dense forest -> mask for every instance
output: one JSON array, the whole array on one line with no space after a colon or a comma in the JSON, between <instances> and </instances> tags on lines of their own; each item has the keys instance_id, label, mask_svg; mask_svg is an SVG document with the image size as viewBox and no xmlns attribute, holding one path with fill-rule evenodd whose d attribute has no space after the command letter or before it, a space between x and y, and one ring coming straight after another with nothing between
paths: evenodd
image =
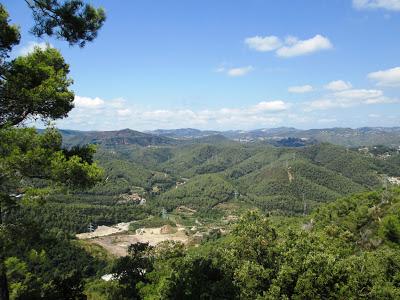
<instances>
[{"instance_id":1,"label":"dense forest","mask_svg":"<svg viewBox=\"0 0 400 300\"><path fill-rule=\"evenodd\" d=\"M17 235L25 238L9 242L7 263L11 292L14 299L34 299L31 297L56 297L60 299L77 299L85 294L91 299L294 299L335 299L339 298L376 299L397 299L400 295L400 205L400 190L391 188L387 190L359 193L321 206L308 216L297 218L268 216L257 210L248 211L223 235L212 235L198 247L188 247L176 242L165 242L155 247L144 244L130 245L128 256L119 258L108 257L102 249L89 249L69 239L63 231L43 227L34 218L26 217L15 230L20 230ZM105 281L99 277L109 272L115 277L110 281Z\"/></svg>"},{"instance_id":2,"label":"dense forest","mask_svg":"<svg viewBox=\"0 0 400 300\"><path fill-rule=\"evenodd\" d=\"M211 215L217 211L221 203L234 203L238 206L256 208L268 214L293 216L307 214L324 202L330 202L340 197L363 191L371 190L384 186L387 176L400 176L400 155L395 151L387 158L383 159L376 155L366 155L356 150L351 150L330 144L319 144L298 148L277 147L255 144L248 145L230 141L207 143L197 141L190 144L161 147L144 147L137 145L98 146L94 158L104 171L103 180L91 188L72 191L61 190L61 193L56 190L46 196L46 201L42 204L27 208L24 214L35 215L44 223L71 233L87 231L90 223L97 225L108 225L142 219L151 215L158 215L164 207L170 213L182 205L198 211L199 215ZM127 201L123 199L136 194L146 199L146 205L138 205L139 201Z\"/></svg>"}]
</instances>

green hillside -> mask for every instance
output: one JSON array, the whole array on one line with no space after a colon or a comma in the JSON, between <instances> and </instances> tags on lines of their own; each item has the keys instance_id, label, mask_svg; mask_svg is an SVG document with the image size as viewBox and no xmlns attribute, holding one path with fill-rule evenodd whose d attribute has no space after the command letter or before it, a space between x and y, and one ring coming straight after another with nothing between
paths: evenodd
<instances>
[{"instance_id":1,"label":"green hillside","mask_svg":"<svg viewBox=\"0 0 400 300\"><path fill-rule=\"evenodd\" d=\"M251 156L251 155L256 150L234 142L226 142L224 141L211 144L209 143L194 143L194 144L182 147L178 147L173 151L174 155L172 159L169 160L162 165L163 169L178 173L182 176L193 176L197 174L216 173L224 170L229 167L237 164Z\"/></svg>"},{"instance_id":2,"label":"green hillside","mask_svg":"<svg viewBox=\"0 0 400 300\"><path fill-rule=\"evenodd\" d=\"M271 213L298 214L308 213L322 203L329 202L346 195L376 188L382 185L383 174L399 177L400 155L396 152L389 158L384 160L339 146L325 143L296 148L274 147L270 145L254 144L243 144L231 141L219 140L213 143L187 142L181 145L156 147L143 147L136 145L127 145L101 146L95 158L106 171L106 180L88 192L94 195L108 195L116 199L125 193L138 192L148 200L147 204L153 211L164 207L170 210L182 205L197 209L210 210L217 204L236 200L240 203L260 208Z\"/></svg>"},{"instance_id":3,"label":"green hillside","mask_svg":"<svg viewBox=\"0 0 400 300\"><path fill-rule=\"evenodd\" d=\"M317 230L323 230L338 238L344 238L358 247L369 249L373 249L397 244L400 245L400 188L392 190L374 191L369 193L357 194L351 197L337 200L330 204L318 208L311 216Z\"/></svg>"},{"instance_id":4,"label":"green hillside","mask_svg":"<svg viewBox=\"0 0 400 300\"><path fill-rule=\"evenodd\" d=\"M303 299L400 299L400 189L368 192L345 198L324 205L307 218L269 218L255 211L244 214L225 236L207 241L194 248L184 249L180 244L167 243L153 250L145 247L125 258L121 258L119 262L129 261L134 264L139 257L148 258L147 272L144 277L136 276L136 285L123 285L123 279L119 280L120 285L114 287L114 292L126 293L126 300L130 295L137 294L144 299ZM110 297L110 283L98 282L89 287L88 292L99 292ZM122 266L118 270L122 277L131 268Z\"/></svg>"},{"instance_id":5,"label":"green hillside","mask_svg":"<svg viewBox=\"0 0 400 300\"><path fill-rule=\"evenodd\" d=\"M106 146L121 145L138 145L142 146L155 145L163 145L176 144L176 141L170 138L153 135L140 132L128 129L123 129L125 130L113 131L60 131L63 135L63 141L64 145L68 146L75 145L94 144L98 144Z\"/></svg>"},{"instance_id":6,"label":"green hillside","mask_svg":"<svg viewBox=\"0 0 400 300\"><path fill-rule=\"evenodd\" d=\"M235 191L233 185L227 181L222 176L215 174L209 174L205 175L194 176L190 181L183 185L175 187L161 195L156 201L157 205L162 206L170 210L181 205L184 205L196 209L210 209L219 203L233 200Z\"/></svg>"},{"instance_id":7,"label":"green hillside","mask_svg":"<svg viewBox=\"0 0 400 300\"><path fill-rule=\"evenodd\" d=\"M323 203L331 202L340 197L377 188L382 185L383 174L400 177L400 155L394 151L391 156L385 159L326 143L297 148L286 148L260 144L243 144L236 142L223 140L212 143L186 142L187 144L151 147L135 145L127 145L99 146L95 158L105 172L103 180L91 189L52 197L51 204L43 206L46 215L54 211L55 217L65 210L71 202L77 205L74 209L78 212L90 211L91 217L77 217L66 220L63 225L62 218L49 218L46 222L60 228L83 231L91 221L99 225L130 221L147 215L158 215L163 207L170 211L182 205L199 211L204 216L216 213L220 208L219 204L227 204L234 203L235 207L258 208L271 214L296 215L307 214ZM138 206L138 202L126 200L137 195L147 200L145 206Z\"/></svg>"},{"instance_id":8,"label":"green hillside","mask_svg":"<svg viewBox=\"0 0 400 300\"><path fill-rule=\"evenodd\" d=\"M379 184L380 180L375 171L381 171L377 164L378 161L370 157L364 156L356 152L347 150L346 148L324 143L325 144L316 145L302 150L303 155L308 158L314 163L321 165L329 169L340 173L358 183L367 186L373 186Z\"/></svg>"}]
</instances>

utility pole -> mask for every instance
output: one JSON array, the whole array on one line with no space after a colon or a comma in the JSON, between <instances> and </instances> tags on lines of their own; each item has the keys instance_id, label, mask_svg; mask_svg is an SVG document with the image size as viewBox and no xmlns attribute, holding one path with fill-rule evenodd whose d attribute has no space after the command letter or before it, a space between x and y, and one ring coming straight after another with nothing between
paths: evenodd
<instances>
[{"instance_id":1,"label":"utility pole","mask_svg":"<svg viewBox=\"0 0 400 300\"><path fill-rule=\"evenodd\" d=\"M90 222L88 228L89 232L92 232L90 233L94 232L95 228L94 230L94 224L93 226L92 222Z\"/></svg>"},{"instance_id":2,"label":"utility pole","mask_svg":"<svg viewBox=\"0 0 400 300\"><path fill-rule=\"evenodd\" d=\"M161 216L163 219L167 219L168 218L167 214L167 210L163 207L161 211Z\"/></svg>"},{"instance_id":3,"label":"utility pole","mask_svg":"<svg viewBox=\"0 0 400 300\"><path fill-rule=\"evenodd\" d=\"M306 214L307 206L307 204L305 200L305 195L303 192L303 216L307 215Z\"/></svg>"},{"instance_id":4,"label":"utility pole","mask_svg":"<svg viewBox=\"0 0 400 300\"><path fill-rule=\"evenodd\" d=\"M382 187L383 185L383 190L381 194L381 204L386 204L388 202L387 199L388 182L387 177L386 175L383 175L383 182Z\"/></svg>"}]
</instances>

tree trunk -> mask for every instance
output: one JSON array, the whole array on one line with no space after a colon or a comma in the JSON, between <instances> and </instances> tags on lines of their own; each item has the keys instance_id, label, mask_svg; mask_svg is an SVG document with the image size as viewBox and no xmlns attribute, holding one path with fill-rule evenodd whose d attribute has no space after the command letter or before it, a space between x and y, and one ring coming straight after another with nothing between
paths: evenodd
<instances>
[{"instance_id":1,"label":"tree trunk","mask_svg":"<svg viewBox=\"0 0 400 300\"><path fill-rule=\"evenodd\" d=\"M9 300L9 294L7 277L6 270L4 252L5 254L4 244L5 243L0 240L0 290L0 300ZM3 200L0 193L0 195L0 230L4 230L3 217ZM0 234L0 238L1 240L1 236Z\"/></svg>"},{"instance_id":2,"label":"tree trunk","mask_svg":"<svg viewBox=\"0 0 400 300\"><path fill-rule=\"evenodd\" d=\"M0 300L9 300L9 294L7 278L6 271L4 263L3 258L0 258L1 259L0 266Z\"/></svg>"}]
</instances>

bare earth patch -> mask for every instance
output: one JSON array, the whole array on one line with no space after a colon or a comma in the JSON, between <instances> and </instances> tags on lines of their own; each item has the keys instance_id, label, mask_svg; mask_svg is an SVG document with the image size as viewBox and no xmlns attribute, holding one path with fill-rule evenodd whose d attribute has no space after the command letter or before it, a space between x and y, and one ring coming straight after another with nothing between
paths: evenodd
<instances>
[{"instance_id":1,"label":"bare earth patch","mask_svg":"<svg viewBox=\"0 0 400 300\"><path fill-rule=\"evenodd\" d=\"M155 228L146 228L135 234L125 234L124 231L116 226L111 227L105 226L98 226L102 228L92 233L77 234L77 239L91 239L88 242L100 245L110 253L116 256L122 256L127 255L127 250L130 245L140 242L144 243L148 243L153 246L154 246L163 241L169 240L178 241L184 243L188 243L188 237L185 232L184 228L180 228L172 233L162 233L166 231L160 229L163 227Z\"/></svg>"},{"instance_id":2,"label":"bare earth patch","mask_svg":"<svg viewBox=\"0 0 400 300\"><path fill-rule=\"evenodd\" d=\"M105 236L118 233L121 233L128 230L129 226L130 223L120 223L111 227L109 226L98 226L95 231L87 233L83 233L75 235L79 239L88 239L98 237Z\"/></svg>"}]
</instances>

